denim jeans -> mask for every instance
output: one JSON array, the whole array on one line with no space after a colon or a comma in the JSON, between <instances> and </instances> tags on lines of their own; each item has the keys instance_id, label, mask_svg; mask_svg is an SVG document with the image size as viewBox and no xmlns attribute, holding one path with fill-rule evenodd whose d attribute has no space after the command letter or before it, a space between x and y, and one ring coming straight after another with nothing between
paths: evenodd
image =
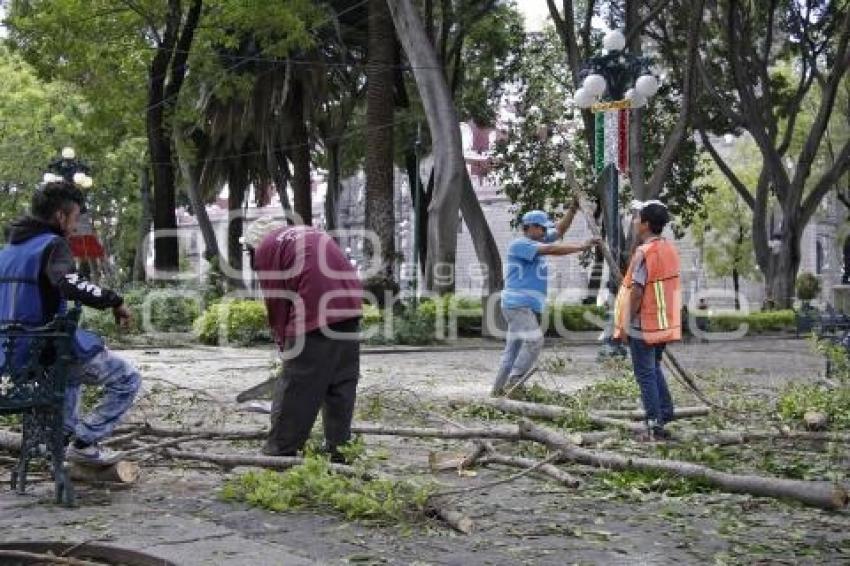
<instances>
[{"instance_id":1,"label":"denim jeans","mask_svg":"<svg viewBox=\"0 0 850 566\"><path fill-rule=\"evenodd\" d=\"M500 367L493 388L494 394L507 387L513 386L534 365L542 350L544 339L540 326L539 315L529 308L509 308L503 310L503 315L508 325L506 346L501 358Z\"/></svg>"},{"instance_id":2,"label":"denim jeans","mask_svg":"<svg viewBox=\"0 0 850 566\"><path fill-rule=\"evenodd\" d=\"M664 376L660 367L665 345L649 345L643 340L633 336L629 341L634 373L640 389L642 401L648 422L653 421L658 426L662 426L671 420L673 415L673 402Z\"/></svg>"},{"instance_id":3,"label":"denim jeans","mask_svg":"<svg viewBox=\"0 0 850 566\"><path fill-rule=\"evenodd\" d=\"M84 443L96 443L109 436L132 405L141 383L141 375L134 366L122 358L115 355L106 348L88 362L75 364L70 367L65 396L64 419L64 429ZM103 388L102 397L91 413L84 418L80 416L80 393L83 385Z\"/></svg>"}]
</instances>

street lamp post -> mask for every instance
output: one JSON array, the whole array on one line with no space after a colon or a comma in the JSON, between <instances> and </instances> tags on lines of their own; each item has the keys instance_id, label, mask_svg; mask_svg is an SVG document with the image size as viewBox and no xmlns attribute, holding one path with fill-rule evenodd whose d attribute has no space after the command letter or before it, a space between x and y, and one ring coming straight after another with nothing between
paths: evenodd
<instances>
[{"instance_id":1,"label":"street lamp post","mask_svg":"<svg viewBox=\"0 0 850 566\"><path fill-rule=\"evenodd\" d=\"M573 95L576 106L594 111L595 137L595 149L594 153L595 169L602 188L601 194L608 244L618 266L620 262L620 236L621 224L619 212L619 176L628 174L628 147L629 109L643 107L649 98L655 95L659 86L658 80L650 71L651 59L624 52L625 36L618 30L610 30L603 39L604 51L587 59L581 72L583 83ZM612 341L613 317L609 308L605 333L605 342L600 352L600 358L626 354L624 348ZM609 306L618 292L616 278L613 273L608 277Z\"/></svg>"},{"instance_id":2,"label":"street lamp post","mask_svg":"<svg viewBox=\"0 0 850 566\"><path fill-rule=\"evenodd\" d=\"M421 154L421 124L418 124L416 137L414 145L415 162L414 171L414 201L413 206L414 212L413 229L413 239L412 262L413 266L412 285L413 293L412 295L414 306L418 305L419 259L420 237L420 222L421 190L420 171L419 173Z\"/></svg>"},{"instance_id":3,"label":"street lamp post","mask_svg":"<svg viewBox=\"0 0 850 566\"><path fill-rule=\"evenodd\" d=\"M90 189L93 185L93 180L90 175L91 169L87 164L77 159L75 150L71 147L64 147L61 152L61 156L48 164L47 171L43 177L43 182L48 183L64 180L83 189ZM84 212L80 218L77 232L69 237L71 248L75 257L86 262L82 265L90 270L89 261L102 258L104 254L104 248L95 233L92 220L89 212Z\"/></svg>"}]
</instances>

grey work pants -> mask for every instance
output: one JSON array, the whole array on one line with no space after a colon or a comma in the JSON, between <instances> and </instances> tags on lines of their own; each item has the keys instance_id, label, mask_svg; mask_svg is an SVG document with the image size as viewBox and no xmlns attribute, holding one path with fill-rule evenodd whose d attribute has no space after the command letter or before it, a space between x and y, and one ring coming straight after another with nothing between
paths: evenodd
<instances>
[{"instance_id":1,"label":"grey work pants","mask_svg":"<svg viewBox=\"0 0 850 566\"><path fill-rule=\"evenodd\" d=\"M492 390L496 395L506 388L511 387L523 377L535 364L542 350L544 339L540 326L539 315L529 308L509 308L502 311L508 327L506 346L501 358L499 370Z\"/></svg>"}]
</instances>

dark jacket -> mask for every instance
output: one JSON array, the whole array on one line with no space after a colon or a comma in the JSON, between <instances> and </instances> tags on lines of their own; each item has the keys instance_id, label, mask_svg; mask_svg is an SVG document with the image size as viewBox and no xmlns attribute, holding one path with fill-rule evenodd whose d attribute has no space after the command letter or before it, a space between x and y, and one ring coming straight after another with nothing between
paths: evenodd
<instances>
[{"instance_id":1,"label":"dark jacket","mask_svg":"<svg viewBox=\"0 0 850 566\"><path fill-rule=\"evenodd\" d=\"M57 312L61 298L71 301L78 301L84 305L98 309L116 308L124 303L122 297L114 291L104 289L86 280L77 273L76 266L68 241L64 237L56 239L47 246L42 257L42 265L39 278L39 287L45 312L49 319ZM51 233L61 236L59 230L41 220L31 217L23 217L13 222L8 229L8 243L18 244L45 233Z\"/></svg>"}]
</instances>

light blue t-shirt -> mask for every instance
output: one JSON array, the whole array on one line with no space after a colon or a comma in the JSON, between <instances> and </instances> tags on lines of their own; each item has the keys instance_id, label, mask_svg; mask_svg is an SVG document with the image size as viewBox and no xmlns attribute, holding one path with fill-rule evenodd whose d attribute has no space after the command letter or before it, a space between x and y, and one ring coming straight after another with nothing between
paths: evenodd
<instances>
[{"instance_id":1,"label":"light blue t-shirt","mask_svg":"<svg viewBox=\"0 0 850 566\"><path fill-rule=\"evenodd\" d=\"M537 313L542 313L545 307L547 295L548 273L548 263L544 256L538 253L539 247L545 243L551 243L559 238L555 229L549 229L543 241L536 241L526 237L517 238L510 243L507 250L507 259L505 271L505 285L502 294L502 309L528 307Z\"/></svg>"}]
</instances>

